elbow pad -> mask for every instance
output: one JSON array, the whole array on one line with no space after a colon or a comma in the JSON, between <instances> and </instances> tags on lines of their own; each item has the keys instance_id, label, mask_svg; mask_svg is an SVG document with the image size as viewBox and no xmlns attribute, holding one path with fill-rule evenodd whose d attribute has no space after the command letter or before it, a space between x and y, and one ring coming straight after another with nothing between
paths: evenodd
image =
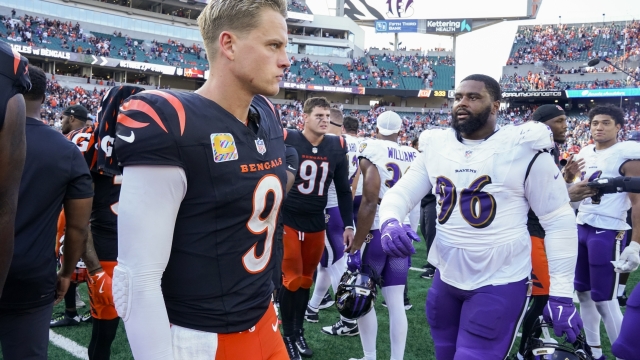
<instances>
[{"instance_id":1,"label":"elbow pad","mask_svg":"<svg viewBox=\"0 0 640 360\"><path fill-rule=\"evenodd\" d=\"M119 317L126 322L128 318L130 307L131 297L130 293L131 289L130 280L130 274L129 270L126 266L119 264L114 268L112 282L113 299L115 307Z\"/></svg>"},{"instance_id":2,"label":"elbow pad","mask_svg":"<svg viewBox=\"0 0 640 360\"><path fill-rule=\"evenodd\" d=\"M640 177L624 177L620 177L610 178L599 178L587 184L590 187L598 189L600 194L605 194L621 192L640 193Z\"/></svg>"}]
</instances>

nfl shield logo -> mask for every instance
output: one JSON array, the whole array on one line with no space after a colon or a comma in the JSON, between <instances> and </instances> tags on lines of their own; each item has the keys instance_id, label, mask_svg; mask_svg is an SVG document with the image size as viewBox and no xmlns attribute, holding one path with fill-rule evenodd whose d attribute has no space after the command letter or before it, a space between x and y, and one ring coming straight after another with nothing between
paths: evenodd
<instances>
[{"instance_id":1,"label":"nfl shield logo","mask_svg":"<svg viewBox=\"0 0 640 360\"><path fill-rule=\"evenodd\" d=\"M473 151L469 150L468 150L466 151L465 152L465 156L466 158L470 158L471 154L472 156Z\"/></svg>"},{"instance_id":2,"label":"nfl shield logo","mask_svg":"<svg viewBox=\"0 0 640 360\"><path fill-rule=\"evenodd\" d=\"M255 140L257 150L262 156L267 151L264 140L260 139L256 139L258 140Z\"/></svg>"}]
</instances>

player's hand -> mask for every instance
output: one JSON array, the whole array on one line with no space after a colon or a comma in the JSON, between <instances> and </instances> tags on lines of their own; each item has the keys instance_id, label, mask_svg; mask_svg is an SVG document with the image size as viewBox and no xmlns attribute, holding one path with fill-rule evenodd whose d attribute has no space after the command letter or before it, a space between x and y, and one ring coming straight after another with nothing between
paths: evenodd
<instances>
[{"instance_id":1,"label":"player's hand","mask_svg":"<svg viewBox=\"0 0 640 360\"><path fill-rule=\"evenodd\" d=\"M389 219L382 224L381 229L381 242L383 250L386 254L395 257L406 257L416 252L412 244L413 240L408 236L405 230L398 220L394 219Z\"/></svg>"},{"instance_id":2,"label":"player's hand","mask_svg":"<svg viewBox=\"0 0 640 360\"><path fill-rule=\"evenodd\" d=\"M362 263L360 250L356 250L353 254L348 254L347 257L347 267L349 271L354 272L358 270L361 270Z\"/></svg>"},{"instance_id":3,"label":"player's hand","mask_svg":"<svg viewBox=\"0 0 640 360\"><path fill-rule=\"evenodd\" d=\"M564 178L567 183L573 182L575 178L579 175L584 168L585 164L585 160L582 158L575 160L575 155L571 155L567 160L567 165L563 168L564 174Z\"/></svg>"},{"instance_id":4,"label":"player's hand","mask_svg":"<svg viewBox=\"0 0 640 360\"><path fill-rule=\"evenodd\" d=\"M104 305L113 305L112 284L112 279L102 270L93 275L90 275L87 282L88 288L93 302L97 304Z\"/></svg>"},{"instance_id":5,"label":"player's hand","mask_svg":"<svg viewBox=\"0 0 640 360\"><path fill-rule=\"evenodd\" d=\"M421 240L418 234L413 230L409 224L404 224L403 227L407 235L411 240L416 242L420 242Z\"/></svg>"},{"instance_id":6,"label":"player's hand","mask_svg":"<svg viewBox=\"0 0 640 360\"><path fill-rule=\"evenodd\" d=\"M632 241L624 250L621 255L618 261L612 261L614 268L615 272L622 273L629 273L635 271L639 267L640 263L640 244L634 241Z\"/></svg>"},{"instance_id":7,"label":"player's hand","mask_svg":"<svg viewBox=\"0 0 640 360\"><path fill-rule=\"evenodd\" d=\"M574 305L573 298L550 296L548 302L543 311L543 318L545 322L552 324L556 336L560 337L566 334L567 341L571 343L575 342L583 327L583 323L581 318Z\"/></svg>"},{"instance_id":8,"label":"player's hand","mask_svg":"<svg viewBox=\"0 0 640 360\"><path fill-rule=\"evenodd\" d=\"M343 235L343 242L345 246L345 252L349 252L353 251L352 246L353 246L354 234L354 230L350 228L348 228L344 230Z\"/></svg>"},{"instance_id":9,"label":"player's hand","mask_svg":"<svg viewBox=\"0 0 640 360\"><path fill-rule=\"evenodd\" d=\"M67 277L62 275L62 271L60 270L57 274L56 293L55 298L54 305L56 305L62 301L69 288L71 280L70 277Z\"/></svg>"},{"instance_id":10,"label":"player's hand","mask_svg":"<svg viewBox=\"0 0 640 360\"><path fill-rule=\"evenodd\" d=\"M586 198L594 196L598 193L598 189L595 188L589 185L588 179L583 181L579 182L572 185L568 188L569 197L571 202L581 201Z\"/></svg>"}]
</instances>

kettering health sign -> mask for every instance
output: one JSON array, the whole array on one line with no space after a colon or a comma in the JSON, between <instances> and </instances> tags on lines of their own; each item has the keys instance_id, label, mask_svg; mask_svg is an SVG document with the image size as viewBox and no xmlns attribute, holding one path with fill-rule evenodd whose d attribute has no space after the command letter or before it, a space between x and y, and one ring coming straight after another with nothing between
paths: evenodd
<instances>
[{"instance_id":1,"label":"kettering health sign","mask_svg":"<svg viewBox=\"0 0 640 360\"><path fill-rule=\"evenodd\" d=\"M634 96L640 96L640 88L622 88L618 89L604 89L582 90L566 90L567 98L578 98L601 97L611 97Z\"/></svg>"},{"instance_id":2,"label":"kettering health sign","mask_svg":"<svg viewBox=\"0 0 640 360\"><path fill-rule=\"evenodd\" d=\"M375 33L396 33L407 32L416 33L418 30L418 20L376 20L375 23Z\"/></svg>"}]
</instances>

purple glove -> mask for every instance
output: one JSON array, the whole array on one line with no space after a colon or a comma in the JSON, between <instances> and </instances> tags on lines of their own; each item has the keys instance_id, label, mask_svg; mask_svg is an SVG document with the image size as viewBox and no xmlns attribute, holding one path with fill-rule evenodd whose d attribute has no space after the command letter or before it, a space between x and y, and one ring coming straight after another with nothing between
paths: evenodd
<instances>
[{"instance_id":1,"label":"purple glove","mask_svg":"<svg viewBox=\"0 0 640 360\"><path fill-rule=\"evenodd\" d=\"M556 336L562 336L565 332L567 336L567 341L571 343L575 342L583 327L583 322L573 303L572 299L567 297L562 297L550 296L548 302L543 311L543 318L545 322L552 324Z\"/></svg>"},{"instance_id":2,"label":"purple glove","mask_svg":"<svg viewBox=\"0 0 640 360\"><path fill-rule=\"evenodd\" d=\"M408 236L406 231L397 219L389 219L382 224L381 229L381 242L383 250L386 254L395 257L406 257L416 252L412 244L413 240Z\"/></svg>"},{"instance_id":3,"label":"purple glove","mask_svg":"<svg viewBox=\"0 0 640 360\"><path fill-rule=\"evenodd\" d=\"M411 240L416 242L420 242L421 240L418 234L413 230L409 224L404 224L403 227L407 235Z\"/></svg>"},{"instance_id":4,"label":"purple glove","mask_svg":"<svg viewBox=\"0 0 640 360\"><path fill-rule=\"evenodd\" d=\"M361 254L359 249L352 254L348 254L347 259L347 267L350 272L354 272L361 269L362 262L361 259Z\"/></svg>"}]
</instances>

